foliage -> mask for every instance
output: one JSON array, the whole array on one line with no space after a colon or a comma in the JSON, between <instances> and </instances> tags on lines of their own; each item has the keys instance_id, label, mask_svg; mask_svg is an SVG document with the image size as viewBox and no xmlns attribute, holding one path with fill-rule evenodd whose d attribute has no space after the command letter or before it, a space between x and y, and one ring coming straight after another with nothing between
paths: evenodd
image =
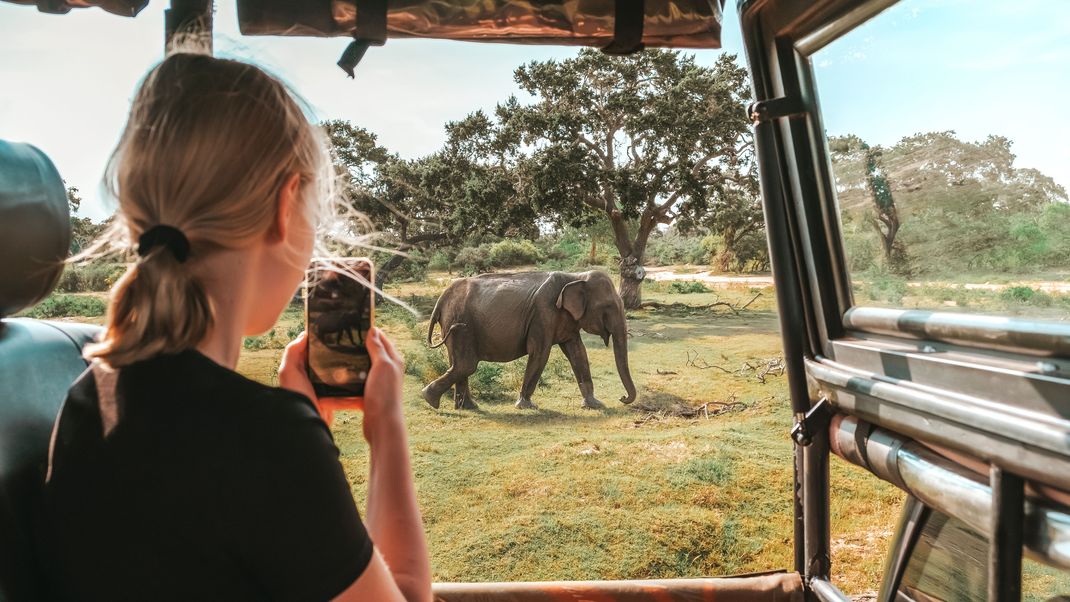
<instances>
[{"instance_id":1,"label":"foliage","mask_svg":"<svg viewBox=\"0 0 1070 602\"><path fill-rule=\"evenodd\" d=\"M693 281L673 281L669 286L668 292L675 294L707 293L711 290L701 282Z\"/></svg>"},{"instance_id":2,"label":"foliage","mask_svg":"<svg viewBox=\"0 0 1070 602\"><path fill-rule=\"evenodd\" d=\"M486 273L491 271L490 244L484 244L477 247L465 247L460 250L455 257L453 264L461 275L467 276L475 274Z\"/></svg>"},{"instance_id":3,"label":"foliage","mask_svg":"<svg viewBox=\"0 0 1070 602\"><path fill-rule=\"evenodd\" d=\"M524 105L515 96L498 105L493 119L478 111L452 127L451 133L466 133L465 147L474 150L480 166L499 166L515 174L510 183L514 194L544 222L558 228L606 223L623 266L622 294L628 307L635 307L641 298L632 267L643 264L648 240L659 224L679 223L695 228L712 213L739 205L756 206L757 190L744 107L749 96L745 71L736 64L734 56L722 55L712 68L699 66L693 57L675 52L651 50L626 57L614 57L586 49L572 59L529 63L516 70L515 78L522 91L536 100ZM754 227L755 213L746 211L748 224L738 228ZM711 220L720 227L723 219Z\"/></svg>"},{"instance_id":4,"label":"foliage","mask_svg":"<svg viewBox=\"0 0 1070 602\"><path fill-rule=\"evenodd\" d=\"M496 267L509 267L534 264L541 260L538 248L531 241L506 239L490 245L488 256L490 264Z\"/></svg>"},{"instance_id":5,"label":"foliage","mask_svg":"<svg viewBox=\"0 0 1070 602\"><path fill-rule=\"evenodd\" d=\"M40 319L48 319L64 317L99 317L104 315L106 311L106 304L104 300L95 296L87 295L57 293L48 297L43 301L22 314L28 317Z\"/></svg>"},{"instance_id":6,"label":"foliage","mask_svg":"<svg viewBox=\"0 0 1070 602\"><path fill-rule=\"evenodd\" d=\"M72 256L77 254L84 250L104 232L111 224L113 217L99 223L95 223L89 218L76 216L82 201L78 187L68 187L67 192L68 205L70 213L71 241L69 252Z\"/></svg>"},{"instance_id":7,"label":"foliage","mask_svg":"<svg viewBox=\"0 0 1070 602\"><path fill-rule=\"evenodd\" d=\"M703 264L707 262L708 255L702 244L702 238L698 236L689 236L678 233L673 228L663 233L656 233L651 236L647 249L647 256L652 263L663 266L678 264Z\"/></svg>"},{"instance_id":8,"label":"foliage","mask_svg":"<svg viewBox=\"0 0 1070 602\"><path fill-rule=\"evenodd\" d=\"M880 213L865 180L869 175L865 143L853 135L830 140L848 259L852 271L867 271L882 261L900 275L931 276L1005 272L1021 274L1064 269L1070 262L1070 203L1065 190L1052 179L1033 169L1015 167L1010 139L994 135L978 142L962 141L951 131L914 134L904 138L891 147L881 150L879 174L886 179L888 195L893 195L899 225L895 240L900 257L888 263L886 248L887 228L873 226Z\"/></svg>"},{"instance_id":9,"label":"foliage","mask_svg":"<svg viewBox=\"0 0 1070 602\"><path fill-rule=\"evenodd\" d=\"M427 269L437 271L445 271L449 269L451 261L449 256L444 250L438 250L433 253L430 258L427 265Z\"/></svg>"},{"instance_id":10,"label":"foliage","mask_svg":"<svg viewBox=\"0 0 1070 602\"><path fill-rule=\"evenodd\" d=\"M894 305L900 304L908 289L906 280L883 267L877 266L859 276L868 282L867 296L870 301L878 301Z\"/></svg>"},{"instance_id":11,"label":"foliage","mask_svg":"<svg viewBox=\"0 0 1070 602\"><path fill-rule=\"evenodd\" d=\"M109 290L126 271L127 265L119 263L91 263L87 264L70 264L66 266L57 286L57 290L70 293L81 292L100 292Z\"/></svg>"},{"instance_id":12,"label":"foliage","mask_svg":"<svg viewBox=\"0 0 1070 602\"><path fill-rule=\"evenodd\" d=\"M1003 290L1000 295L1003 300L1008 302L1038 306L1050 306L1053 302L1052 296L1041 290L1034 289L1026 286L1012 286Z\"/></svg>"}]
</instances>

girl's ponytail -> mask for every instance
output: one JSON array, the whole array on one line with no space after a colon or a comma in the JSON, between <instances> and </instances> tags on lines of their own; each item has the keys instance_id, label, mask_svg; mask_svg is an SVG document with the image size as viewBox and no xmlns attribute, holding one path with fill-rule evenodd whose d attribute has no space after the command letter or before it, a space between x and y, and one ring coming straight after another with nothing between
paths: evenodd
<instances>
[{"instance_id":1,"label":"girl's ponytail","mask_svg":"<svg viewBox=\"0 0 1070 602\"><path fill-rule=\"evenodd\" d=\"M184 264L190 251L188 239L178 229L167 226L155 226L139 236L139 260L122 276L113 289L107 317L107 329L102 342L86 347L86 357L99 360L112 367L126 365L160 354L193 348L205 337L213 321L212 307L202 283ZM172 238L157 244L150 236L161 232Z\"/></svg>"}]
</instances>

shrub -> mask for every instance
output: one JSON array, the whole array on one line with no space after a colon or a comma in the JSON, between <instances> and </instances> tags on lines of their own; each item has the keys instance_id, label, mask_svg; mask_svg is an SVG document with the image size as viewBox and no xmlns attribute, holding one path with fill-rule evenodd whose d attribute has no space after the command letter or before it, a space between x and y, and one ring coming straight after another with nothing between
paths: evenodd
<instances>
[{"instance_id":1,"label":"shrub","mask_svg":"<svg viewBox=\"0 0 1070 602\"><path fill-rule=\"evenodd\" d=\"M870 300L885 302L896 305L901 304L903 299L907 292L907 284L906 280L895 275L883 268L874 268L862 276L870 279L865 293Z\"/></svg>"},{"instance_id":2,"label":"shrub","mask_svg":"<svg viewBox=\"0 0 1070 602\"><path fill-rule=\"evenodd\" d=\"M44 319L66 317L98 317L104 315L106 311L106 302L99 298L85 295L64 294L60 293L52 295L23 314L33 318Z\"/></svg>"},{"instance_id":3,"label":"shrub","mask_svg":"<svg viewBox=\"0 0 1070 602\"><path fill-rule=\"evenodd\" d=\"M502 364L487 362L481 362L476 371L469 379L470 387L475 398L495 398L504 394L503 379L504 369Z\"/></svg>"},{"instance_id":4,"label":"shrub","mask_svg":"<svg viewBox=\"0 0 1070 602\"><path fill-rule=\"evenodd\" d=\"M1001 299L1007 302L1032 305L1037 306L1050 306L1054 299L1048 294L1043 291L1024 286L1013 286L1005 289L1000 293Z\"/></svg>"},{"instance_id":5,"label":"shrub","mask_svg":"<svg viewBox=\"0 0 1070 602\"><path fill-rule=\"evenodd\" d=\"M697 263L702 264L707 263L708 254L702 246L702 238L697 236L685 236L671 232L653 236L648 244L646 252L647 258L656 265L667 265L687 263Z\"/></svg>"},{"instance_id":6,"label":"shrub","mask_svg":"<svg viewBox=\"0 0 1070 602\"><path fill-rule=\"evenodd\" d=\"M450 258L445 252L440 250L432 254L427 265L427 269L437 271L447 271L450 266Z\"/></svg>"},{"instance_id":7,"label":"shrub","mask_svg":"<svg viewBox=\"0 0 1070 602\"><path fill-rule=\"evenodd\" d=\"M490 245L488 255L490 264L496 267L509 267L537 263L540 259L540 253L536 246L529 240L511 240L507 239Z\"/></svg>"},{"instance_id":8,"label":"shrub","mask_svg":"<svg viewBox=\"0 0 1070 602\"><path fill-rule=\"evenodd\" d=\"M126 265L119 263L98 263L83 265L67 265L57 286L57 290L68 293L87 292L99 292L109 290L126 271Z\"/></svg>"},{"instance_id":9,"label":"shrub","mask_svg":"<svg viewBox=\"0 0 1070 602\"><path fill-rule=\"evenodd\" d=\"M668 293L677 294L705 293L711 290L701 282L693 281L674 281L669 285Z\"/></svg>"},{"instance_id":10,"label":"shrub","mask_svg":"<svg viewBox=\"0 0 1070 602\"><path fill-rule=\"evenodd\" d=\"M477 247L465 247L460 250L454 260L454 264L462 275L469 275L489 272L491 267L489 249L489 245L484 244Z\"/></svg>"}]
</instances>

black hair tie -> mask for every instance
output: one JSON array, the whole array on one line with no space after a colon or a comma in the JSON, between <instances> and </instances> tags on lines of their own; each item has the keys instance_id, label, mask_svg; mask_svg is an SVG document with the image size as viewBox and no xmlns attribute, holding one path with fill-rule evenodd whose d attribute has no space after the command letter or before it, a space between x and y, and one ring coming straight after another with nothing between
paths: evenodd
<instances>
[{"instance_id":1,"label":"black hair tie","mask_svg":"<svg viewBox=\"0 0 1070 602\"><path fill-rule=\"evenodd\" d=\"M159 224L148 229L138 238L138 254L143 257L147 256L152 249L162 245L170 251L178 262L185 262L189 255L190 245L188 238L178 229L170 225Z\"/></svg>"}]
</instances>

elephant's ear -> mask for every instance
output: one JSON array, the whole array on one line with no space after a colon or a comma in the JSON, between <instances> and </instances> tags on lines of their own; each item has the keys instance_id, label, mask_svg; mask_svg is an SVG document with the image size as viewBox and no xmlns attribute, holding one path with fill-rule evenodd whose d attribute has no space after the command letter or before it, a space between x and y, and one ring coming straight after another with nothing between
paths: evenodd
<instances>
[{"instance_id":1,"label":"elephant's ear","mask_svg":"<svg viewBox=\"0 0 1070 602\"><path fill-rule=\"evenodd\" d=\"M559 294L556 304L557 308L564 308L578 322L585 312L586 301L585 286L585 281L581 280L577 280L569 283L564 286Z\"/></svg>"}]
</instances>

